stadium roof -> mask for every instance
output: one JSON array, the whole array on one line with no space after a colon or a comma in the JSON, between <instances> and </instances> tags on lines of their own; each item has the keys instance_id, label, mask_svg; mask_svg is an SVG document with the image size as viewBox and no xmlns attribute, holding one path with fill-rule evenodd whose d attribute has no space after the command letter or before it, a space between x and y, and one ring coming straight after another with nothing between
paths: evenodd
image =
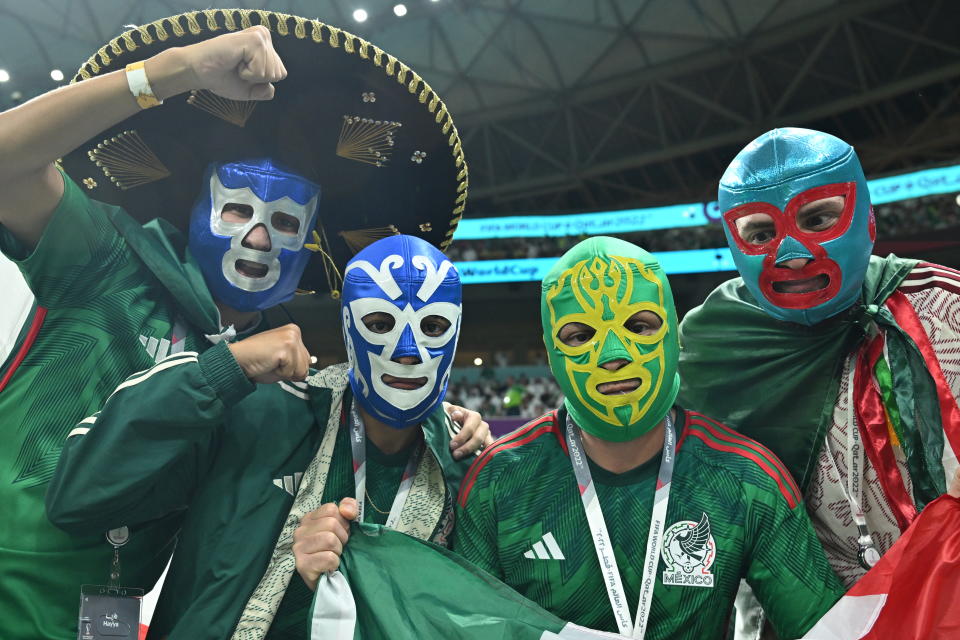
<instances>
[{"instance_id":1,"label":"stadium roof","mask_svg":"<svg viewBox=\"0 0 960 640\"><path fill-rule=\"evenodd\" d=\"M471 215L645 206L711 199L715 184L727 161L748 140L772 126L807 125L831 131L855 143L870 175L958 160L960 153L960 47L956 37L960 3L947 0L427 0L406 0L406 16L395 16L393 0L232 0L231 4L282 11L327 21L371 40L413 66L444 97L461 131L470 168ZM0 109L58 85L49 74L59 68L68 80L82 61L126 26L197 8L184 0L34 0L0 2L0 66L11 78L0 84ZM362 7L370 17L358 23L352 13Z\"/></svg>"}]
</instances>

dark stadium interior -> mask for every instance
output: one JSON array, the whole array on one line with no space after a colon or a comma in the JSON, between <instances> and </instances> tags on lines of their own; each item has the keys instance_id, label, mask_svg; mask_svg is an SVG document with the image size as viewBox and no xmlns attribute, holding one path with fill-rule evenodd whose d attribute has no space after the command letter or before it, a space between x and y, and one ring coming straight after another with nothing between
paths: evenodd
<instances>
[{"instance_id":1,"label":"dark stadium interior","mask_svg":"<svg viewBox=\"0 0 960 640\"><path fill-rule=\"evenodd\" d=\"M746 142L774 126L804 126L832 133L855 145L869 179L957 163L960 153L960 48L956 37L960 4L950 0L699 0L690 2L463 0L409 2L409 13L400 20L385 0L365 2L370 19L355 22L345 2L286 0L269 3L271 9L318 18L346 28L390 50L415 67L446 101L460 131L469 168L469 199L465 217L581 213L715 200L717 181L728 162ZM67 81L86 56L127 25L195 8L185 0L139 3L42 0L0 4L0 61L11 77L0 85L0 110L55 87L49 69L62 69ZM537 364L541 350L537 283L468 285L464 292L464 317L457 366L468 370L478 358L490 364L498 352L512 365ZM894 253L960 267L960 208L955 193L879 205L877 254ZM290 314L303 325L308 346L322 364L344 360L336 300L302 297L287 305ZM553 257L578 238L535 238L453 242L450 255L459 259ZM626 237L655 251L724 246L720 228L708 226L640 232ZM681 316L734 271L671 276ZM232 3L251 8L262 3L243 0Z\"/></svg>"}]
</instances>

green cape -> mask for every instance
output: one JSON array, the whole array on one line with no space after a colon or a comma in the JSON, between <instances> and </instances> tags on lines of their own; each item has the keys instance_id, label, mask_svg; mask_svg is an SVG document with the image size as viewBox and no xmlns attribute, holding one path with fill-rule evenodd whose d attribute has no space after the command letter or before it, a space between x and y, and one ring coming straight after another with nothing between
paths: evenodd
<instances>
[{"instance_id":1,"label":"green cape","mask_svg":"<svg viewBox=\"0 0 960 640\"><path fill-rule=\"evenodd\" d=\"M880 328L886 333L893 380L893 394L905 419L903 444L914 481L918 507L944 491L937 450L942 453L942 436L935 388L916 345L898 326L883 304L918 262L891 255L885 258L871 257L859 304L837 317L811 327L775 320L760 308L740 277L725 282L710 294L703 305L690 311L680 325L681 404L721 421L768 446L779 456L804 490L811 479L814 464L834 411L844 359L864 340L868 332Z\"/></svg>"}]
</instances>

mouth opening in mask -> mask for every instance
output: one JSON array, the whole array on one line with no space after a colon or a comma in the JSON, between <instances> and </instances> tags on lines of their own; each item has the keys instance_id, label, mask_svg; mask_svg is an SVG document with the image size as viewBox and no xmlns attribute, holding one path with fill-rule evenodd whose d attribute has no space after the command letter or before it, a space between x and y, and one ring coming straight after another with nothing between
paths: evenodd
<instances>
[{"instance_id":1,"label":"mouth opening in mask","mask_svg":"<svg viewBox=\"0 0 960 640\"><path fill-rule=\"evenodd\" d=\"M246 277L253 278L262 278L266 276L269 270L268 265L253 261L242 259L238 259L235 263L235 268L237 272Z\"/></svg>"},{"instance_id":2,"label":"mouth opening in mask","mask_svg":"<svg viewBox=\"0 0 960 640\"><path fill-rule=\"evenodd\" d=\"M795 293L807 293L820 290L825 289L829 286L830 280L829 275L821 273L811 278L796 280L790 280L774 281L772 284L773 290L778 293L784 293L788 294Z\"/></svg>"},{"instance_id":3,"label":"mouth opening in mask","mask_svg":"<svg viewBox=\"0 0 960 640\"><path fill-rule=\"evenodd\" d=\"M380 377L383 383L392 388L400 390L415 390L424 386L428 382L428 377L406 378L397 377L388 374L384 374Z\"/></svg>"},{"instance_id":4,"label":"mouth opening in mask","mask_svg":"<svg viewBox=\"0 0 960 640\"><path fill-rule=\"evenodd\" d=\"M639 388L641 384L640 378L632 378L628 379L602 383L595 386L598 392L605 395L624 395L632 392Z\"/></svg>"}]
</instances>

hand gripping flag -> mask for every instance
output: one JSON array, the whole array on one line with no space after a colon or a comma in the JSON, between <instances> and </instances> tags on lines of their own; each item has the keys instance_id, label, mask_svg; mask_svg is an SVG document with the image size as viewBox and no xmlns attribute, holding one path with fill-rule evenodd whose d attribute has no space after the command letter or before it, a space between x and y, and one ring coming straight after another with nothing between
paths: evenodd
<instances>
[{"instance_id":1,"label":"hand gripping flag","mask_svg":"<svg viewBox=\"0 0 960 640\"><path fill-rule=\"evenodd\" d=\"M616 634L591 630L562 621L487 573L445 549L378 525L354 524L342 557L339 571L321 576L311 609L310 640L411 640L430 637L464 640L595 640L624 638Z\"/></svg>"},{"instance_id":2,"label":"hand gripping flag","mask_svg":"<svg viewBox=\"0 0 960 640\"><path fill-rule=\"evenodd\" d=\"M960 499L942 496L929 504L904 534L873 568L824 616L804 638L811 640L943 640L960 638Z\"/></svg>"}]
</instances>

